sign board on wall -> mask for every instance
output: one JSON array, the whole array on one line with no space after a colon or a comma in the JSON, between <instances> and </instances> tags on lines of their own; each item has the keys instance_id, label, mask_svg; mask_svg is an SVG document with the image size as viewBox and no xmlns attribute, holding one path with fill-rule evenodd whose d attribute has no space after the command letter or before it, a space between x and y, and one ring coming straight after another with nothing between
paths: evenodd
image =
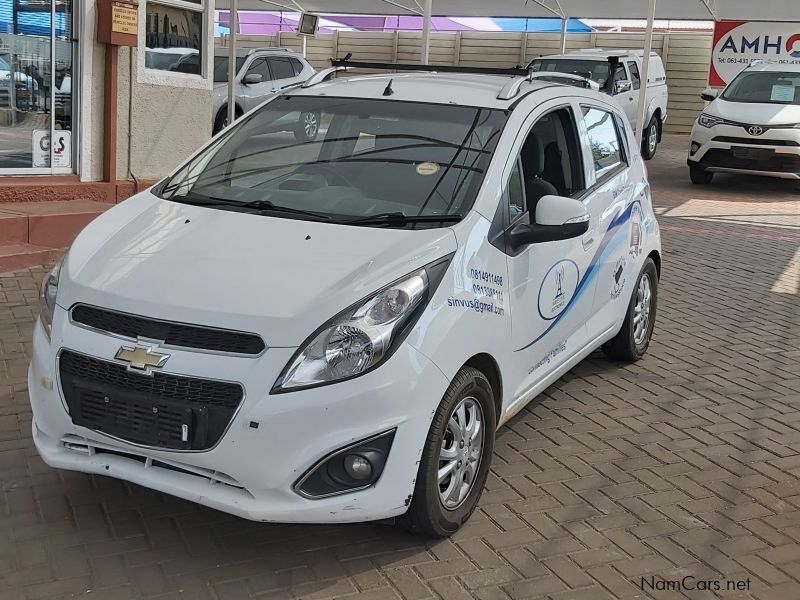
<instances>
[{"instance_id":1,"label":"sign board on wall","mask_svg":"<svg viewBox=\"0 0 800 600\"><path fill-rule=\"evenodd\" d=\"M50 130L33 130L32 135L32 166L35 168L45 168L50 167ZM53 167L60 167L71 168L71 131L67 130L55 130L55 140L53 151Z\"/></svg>"},{"instance_id":2,"label":"sign board on wall","mask_svg":"<svg viewBox=\"0 0 800 600\"><path fill-rule=\"evenodd\" d=\"M720 21L715 23L713 42L712 59L709 74L709 85L721 88L731 82L736 75L755 60L760 60L782 64L800 64L800 23L773 22Z\"/></svg>"},{"instance_id":3,"label":"sign board on wall","mask_svg":"<svg viewBox=\"0 0 800 600\"><path fill-rule=\"evenodd\" d=\"M138 10L134 5L118 3L115 2L112 6L111 18L112 22L112 32L126 34L137 35L138 31Z\"/></svg>"}]
</instances>

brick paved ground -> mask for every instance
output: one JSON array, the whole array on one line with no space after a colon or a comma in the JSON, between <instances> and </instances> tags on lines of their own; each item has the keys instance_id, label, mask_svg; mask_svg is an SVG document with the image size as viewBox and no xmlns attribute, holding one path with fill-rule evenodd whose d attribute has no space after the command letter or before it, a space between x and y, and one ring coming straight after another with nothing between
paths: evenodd
<instances>
[{"instance_id":1,"label":"brick paved ground","mask_svg":"<svg viewBox=\"0 0 800 600\"><path fill-rule=\"evenodd\" d=\"M31 326L37 312L36 287L44 274L43 268L0 276L0 600L77 597L203 599L356 597L360 600L393 598L601 600L605 598L680 598L675 591L642 592L640 577L708 579L749 582L749 591L721 592L722 598L800 599L800 295L800 194L779 182L728 177L709 189L689 186L683 164L685 139L674 138L662 150L650 169L665 242L664 270L656 332L649 356L633 367L610 364L597 353L548 390L499 434L492 473L478 513L452 540L430 544L385 525L329 526L275 526L252 523L112 479L50 470L32 450L25 378ZM711 598L711 592L688 592L687 598Z\"/></svg>"}]
</instances>

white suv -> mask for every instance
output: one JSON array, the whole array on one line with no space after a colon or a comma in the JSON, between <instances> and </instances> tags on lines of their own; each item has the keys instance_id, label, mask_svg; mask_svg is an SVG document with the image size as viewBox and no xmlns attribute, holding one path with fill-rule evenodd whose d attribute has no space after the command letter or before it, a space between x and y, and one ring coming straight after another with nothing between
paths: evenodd
<instances>
[{"instance_id":1,"label":"white suv","mask_svg":"<svg viewBox=\"0 0 800 600\"><path fill-rule=\"evenodd\" d=\"M710 183L715 172L722 172L761 175L796 180L800 179L800 64L755 64L742 71L717 98L716 90L706 90L702 95L703 99L711 101L696 121L692 130L688 160L691 182L698 184Z\"/></svg>"},{"instance_id":2,"label":"white suv","mask_svg":"<svg viewBox=\"0 0 800 600\"><path fill-rule=\"evenodd\" d=\"M366 76L322 81L329 73L318 73L303 87L284 92L223 132L160 184L112 208L88 226L44 283L41 318L35 329L29 379L35 445L50 466L124 479L250 519L274 522L342 523L399 517L410 530L437 537L453 534L475 509L490 468L496 429L595 349L602 347L610 358L634 362L646 352L654 325L661 260L659 227L653 212L645 167L623 112L606 96L594 91L506 76L422 73ZM272 126L296 111L319 112L325 125L316 141L298 142Z\"/></svg>"},{"instance_id":3,"label":"white suv","mask_svg":"<svg viewBox=\"0 0 800 600\"><path fill-rule=\"evenodd\" d=\"M267 99L280 93L286 88L300 84L314 74L315 70L302 55L285 48L256 48L237 51L235 85L235 113L237 117L251 110ZM214 57L214 97L212 109L213 133L217 133L227 126L229 52L227 48L217 48ZM318 115L307 113L300 116L300 120L294 120L284 128L294 132L301 141L314 139L319 131Z\"/></svg>"}]
</instances>

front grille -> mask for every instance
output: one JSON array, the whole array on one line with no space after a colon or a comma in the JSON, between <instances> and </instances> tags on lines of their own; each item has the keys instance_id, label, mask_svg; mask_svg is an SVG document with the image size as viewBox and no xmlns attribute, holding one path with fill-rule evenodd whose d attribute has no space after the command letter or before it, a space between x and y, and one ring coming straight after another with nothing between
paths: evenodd
<instances>
[{"instance_id":1,"label":"front grille","mask_svg":"<svg viewBox=\"0 0 800 600\"><path fill-rule=\"evenodd\" d=\"M158 320L126 313L122 313L85 305L77 305L72 308L71 315L74 322L100 330L134 339L143 338L162 341L165 345L248 355L258 355L265 350L264 341L256 334Z\"/></svg>"},{"instance_id":2,"label":"front grille","mask_svg":"<svg viewBox=\"0 0 800 600\"><path fill-rule=\"evenodd\" d=\"M796 147L800 145L797 141L789 140L779 140L760 138L746 138L727 136L715 136L712 141L744 145L755 145L781 147Z\"/></svg>"},{"instance_id":3,"label":"front grille","mask_svg":"<svg viewBox=\"0 0 800 600\"><path fill-rule=\"evenodd\" d=\"M170 449L195 450L208 449L217 443L229 424L243 398L244 392L240 384L159 373L148 375L129 372L125 366L65 350L59 356L59 370L61 386L73 423L135 443Z\"/></svg>"},{"instance_id":4,"label":"front grille","mask_svg":"<svg viewBox=\"0 0 800 600\"><path fill-rule=\"evenodd\" d=\"M764 158L742 158L734 156L731 151L719 149L711 149L706 153L701 162L704 166L748 170L788 173L800 173L800 156L776 153L769 155L768 149Z\"/></svg>"}]
</instances>

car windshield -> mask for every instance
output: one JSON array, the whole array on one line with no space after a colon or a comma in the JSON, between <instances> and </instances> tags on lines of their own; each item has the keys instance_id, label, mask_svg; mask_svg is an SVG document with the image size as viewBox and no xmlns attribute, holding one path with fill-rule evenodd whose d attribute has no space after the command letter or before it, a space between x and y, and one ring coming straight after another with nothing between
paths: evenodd
<instances>
[{"instance_id":1,"label":"car windshield","mask_svg":"<svg viewBox=\"0 0 800 600\"><path fill-rule=\"evenodd\" d=\"M295 218L319 217L338 222L360 220L369 225L389 216L402 217L383 224L398 227L437 227L457 220L471 208L507 117L504 111L482 108L412 102L326 97L282 96L262 107L218 139L175 174L159 192L161 197L173 201L211 205L215 208L239 210L246 206L268 207L267 213Z\"/></svg>"},{"instance_id":2,"label":"car windshield","mask_svg":"<svg viewBox=\"0 0 800 600\"><path fill-rule=\"evenodd\" d=\"M228 82L228 76L229 56L214 56L214 83L224 83ZM241 69L245 61L245 57L237 57L236 62L236 72L238 73Z\"/></svg>"},{"instance_id":3,"label":"car windshield","mask_svg":"<svg viewBox=\"0 0 800 600\"><path fill-rule=\"evenodd\" d=\"M800 72L760 71L746 71L739 74L724 91L722 99L733 102L756 103L800 105Z\"/></svg>"},{"instance_id":4,"label":"car windshield","mask_svg":"<svg viewBox=\"0 0 800 600\"><path fill-rule=\"evenodd\" d=\"M536 72L555 72L573 74L593 80L603 89L609 77L609 62L604 60L550 58L542 58L533 60L530 67Z\"/></svg>"}]
</instances>

